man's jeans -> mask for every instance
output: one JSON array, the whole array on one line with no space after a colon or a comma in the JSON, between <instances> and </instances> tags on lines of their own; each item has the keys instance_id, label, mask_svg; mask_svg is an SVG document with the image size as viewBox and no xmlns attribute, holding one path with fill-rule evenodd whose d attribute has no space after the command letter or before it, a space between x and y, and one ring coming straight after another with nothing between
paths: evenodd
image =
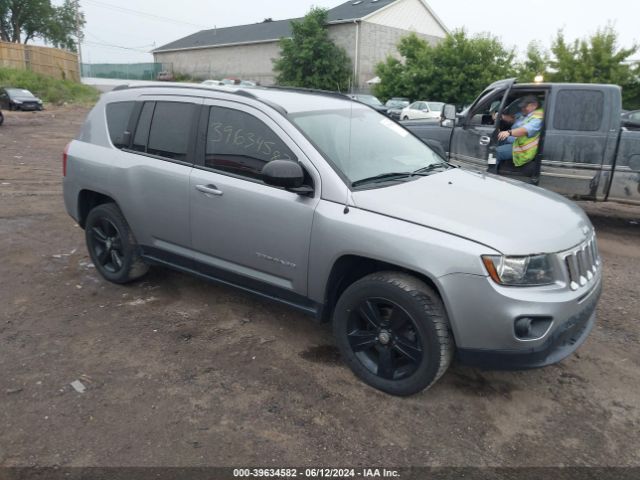
<instances>
[{"instance_id":1,"label":"man's jeans","mask_svg":"<svg viewBox=\"0 0 640 480\"><path fill-rule=\"evenodd\" d=\"M513 144L509 143L498 146L496 149L496 169L498 168L501 162L512 160L513 156Z\"/></svg>"}]
</instances>

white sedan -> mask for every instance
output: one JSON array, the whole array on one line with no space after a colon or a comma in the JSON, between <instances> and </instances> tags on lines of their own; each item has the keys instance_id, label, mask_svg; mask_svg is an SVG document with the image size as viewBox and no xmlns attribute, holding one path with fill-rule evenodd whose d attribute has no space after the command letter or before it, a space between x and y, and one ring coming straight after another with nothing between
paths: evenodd
<instances>
[{"instance_id":1,"label":"white sedan","mask_svg":"<svg viewBox=\"0 0 640 480\"><path fill-rule=\"evenodd\" d=\"M441 114L444 103L440 102L416 101L402 110L400 120L430 119L440 119Z\"/></svg>"}]
</instances>

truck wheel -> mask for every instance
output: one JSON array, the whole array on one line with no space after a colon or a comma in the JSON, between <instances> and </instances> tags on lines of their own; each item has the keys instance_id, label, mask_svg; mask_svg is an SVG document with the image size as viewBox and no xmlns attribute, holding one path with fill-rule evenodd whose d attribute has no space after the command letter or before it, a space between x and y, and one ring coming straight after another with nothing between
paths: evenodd
<instances>
[{"instance_id":1,"label":"truck wheel","mask_svg":"<svg viewBox=\"0 0 640 480\"><path fill-rule=\"evenodd\" d=\"M148 266L143 262L135 239L120 209L113 203L106 203L93 208L87 218L85 229L86 243L92 260L97 270L106 280L118 284L128 283L147 274Z\"/></svg>"},{"instance_id":2,"label":"truck wheel","mask_svg":"<svg viewBox=\"0 0 640 480\"><path fill-rule=\"evenodd\" d=\"M337 302L333 320L333 328L337 343L345 362L359 378L371 386L392 395L405 396L411 395L430 387L444 374L452 359L455 347L452 336L449 331L447 315L440 297L428 286L413 276L398 272L380 272L366 276L348 287Z\"/></svg>"}]
</instances>

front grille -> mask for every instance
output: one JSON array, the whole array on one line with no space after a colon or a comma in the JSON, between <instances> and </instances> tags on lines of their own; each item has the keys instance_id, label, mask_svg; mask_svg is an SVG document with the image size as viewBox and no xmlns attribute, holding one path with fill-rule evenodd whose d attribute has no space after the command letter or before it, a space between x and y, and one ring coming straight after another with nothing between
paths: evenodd
<instances>
[{"instance_id":1,"label":"front grille","mask_svg":"<svg viewBox=\"0 0 640 480\"><path fill-rule=\"evenodd\" d=\"M569 278L570 288L575 291L586 286L594 279L601 264L595 234L593 234L591 238L579 246L569 251L564 254L564 262L566 266Z\"/></svg>"}]
</instances>

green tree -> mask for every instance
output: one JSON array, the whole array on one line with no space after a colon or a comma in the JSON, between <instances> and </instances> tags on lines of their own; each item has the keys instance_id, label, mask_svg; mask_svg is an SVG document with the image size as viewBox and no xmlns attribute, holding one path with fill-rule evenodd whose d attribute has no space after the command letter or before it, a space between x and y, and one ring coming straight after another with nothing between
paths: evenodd
<instances>
[{"instance_id":1,"label":"green tree","mask_svg":"<svg viewBox=\"0 0 640 480\"><path fill-rule=\"evenodd\" d=\"M549 72L548 68L550 63L550 56L548 52L542 48L538 42L531 42L527 49L525 60L520 63L516 66L517 77L519 82L526 83L533 82L538 75L541 75L545 80L549 80Z\"/></svg>"},{"instance_id":2,"label":"green tree","mask_svg":"<svg viewBox=\"0 0 640 480\"><path fill-rule=\"evenodd\" d=\"M633 45L629 48L620 48L618 44L618 36L613 26L609 25L588 38L576 40L571 43L567 42L562 31L559 32L551 47L554 58L550 61L550 66L554 71L549 79L555 82L608 83L619 85L623 88L623 104L629 108L640 108L640 80L638 76L638 67L631 64L628 59L640 50L638 45Z\"/></svg>"},{"instance_id":3,"label":"green tree","mask_svg":"<svg viewBox=\"0 0 640 480\"><path fill-rule=\"evenodd\" d=\"M84 17L79 8L77 0L65 0L62 6L54 6L50 0L0 0L0 39L7 42L20 43L27 43L36 38L40 38L58 47L76 51L77 45L76 40L85 23Z\"/></svg>"},{"instance_id":4,"label":"green tree","mask_svg":"<svg viewBox=\"0 0 640 480\"><path fill-rule=\"evenodd\" d=\"M283 38L280 42L281 53L279 58L274 60L274 70L277 74L276 81L279 85L331 90L344 91L348 89L351 76L351 62L344 49L340 48L329 38L327 26L327 11L319 8L313 8L301 21L292 21L292 38Z\"/></svg>"},{"instance_id":5,"label":"green tree","mask_svg":"<svg viewBox=\"0 0 640 480\"><path fill-rule=\"evenodd\" d=\"M497 38L485 34L470 36L462 29L450 34L442 41L435 45L431 45L414 34L402 38L397 48L403 62L391 57L376 66L376 73L382 81L373 91L380 97L386 99L392 96L403 96L415 99L427 99L462 104L468 104L489 84L498 79L514 75L513 61L515 56L513 50L507 50Z\"/></svg>"}]
</instances>

